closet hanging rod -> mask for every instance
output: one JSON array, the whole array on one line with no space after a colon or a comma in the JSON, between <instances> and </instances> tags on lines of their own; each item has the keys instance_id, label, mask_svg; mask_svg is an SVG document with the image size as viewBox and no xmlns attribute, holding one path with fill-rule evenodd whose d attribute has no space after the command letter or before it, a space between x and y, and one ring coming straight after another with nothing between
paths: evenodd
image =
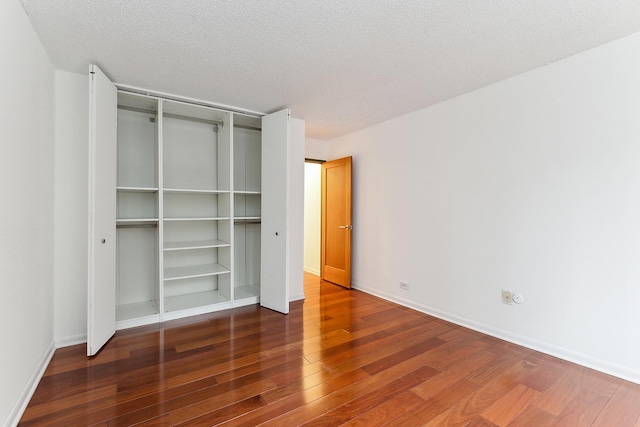
<instances>
[{"instance_id":1,"label":"closet hanging rod","mask_svg":"<svg viewBox=\"0 0 640 427\"><path fill-rule=\"evenodd\" d=\"M169 113L163 113L164 116L167 117L185 120L216 125L222 127L224 127L224 122L220 120L214 120L199 118L191 117L177 114Z\"/></svg>"},{"instance_id":2,"label":"closet hanging rod","mask_svg":"<svg viewBox=\"0 0 640 427\"><path fill-rule=\"evenodd\" d=\"M261 224L261 221L259 220L248 220L236 219L235 221L234 219L234 224Z\"/></svg>"},{"instance_id":3,"label":"closet hanging rod","mask_svg":"<svg viewBox=\"0 0 640 427\"><path fill-rule=\"evenodd\" d=\"M224 104L213 103L208 101L188 97L180 96L163 92L154 91L116 82L115 85L120 92L129 93L158 98L165 100L174 101L207 107L228 112L238 113L247 116L260 118L264 116L266 113L241 108Z\"/></svg>"},{"instance_id":4,"label":"closet hanging rod","mask_svg":"<svg viewBox=\"0 0 640 427\"><path fill-rule=\"evenodd\" d=\"M246 125L234 124L234 128L238 128L243 129L260 131L263 130L259 127L252 126Z\"/></svg>"},{"instance_id":5,"label":"closet hanging rod","mask_svg":"<svg viewBox=\"0 0 640 427\"><path fill-rule=\"evenodd\" d=\"M157 111L154 110L141 108L137 107L133 107L122 105L118 105L117 108L125 110L137 112L154 115L155 116L157 115Z\"/></svg>"},{"instance_id":6,"label":"closet hanging rod","mask_svg":"<svg viewBox=\"0 0 640 427\"><path fill-rule=\"evenodd\" d=\"M224 126L224 122L219 120L213 120L193 117L176 114L170 113L163 113L164 116L174 118L185 120L216 125L222 127ZM148 114L155 116L157 115L157 111L148 109L118 105L118 108L125 110L143 113Z\"/></svg>"}]
</instances>

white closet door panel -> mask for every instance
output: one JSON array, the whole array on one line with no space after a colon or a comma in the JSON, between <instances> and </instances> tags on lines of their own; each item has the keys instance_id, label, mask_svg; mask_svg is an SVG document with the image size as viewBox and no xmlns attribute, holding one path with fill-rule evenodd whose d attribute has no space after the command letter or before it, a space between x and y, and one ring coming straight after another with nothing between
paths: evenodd
<instances>
[{"instance_id":1,"label":"white closet door panel","mask_svg":"<svg viewBox=\"0 0 640 427\"><path fill-rule=\"evenodd\" d=\"M289 291L288 274L289 268L288 245L288 231L287 227L288 215L287 205L289 172L289 125L290 113L288 109L262 117L262 171L261 180L262 188L261 261L260 304L265 307L286 314L289 310Z\"/></svg>"},{"instance_id":2,"label":"white closet door panel","mask_svg":"<svg viewBox=\"0 0 640 427\"><path fill-rule=\"evenodd\" d=\"M89 178L89 236L88 249L89 253L88 278L88 322L87 353L90 357L96 354L115 332L116 322L116 227L116 220L117 108L117 92L115 87L96 65L91 65L90 71Z\"/></svg>"},{"instance_id":3,"label":"white closet door panel","mask_svg":"<svg viewBox=\"0 0 640 427\"><path fill-rule=\"evenodd\" d=\"M304 177L305 120L292 118L290 124L289 171L288 206L289 204L288 223L289 283L289 292L291 300L304 298Z\"/></svg>"}]
</instances>

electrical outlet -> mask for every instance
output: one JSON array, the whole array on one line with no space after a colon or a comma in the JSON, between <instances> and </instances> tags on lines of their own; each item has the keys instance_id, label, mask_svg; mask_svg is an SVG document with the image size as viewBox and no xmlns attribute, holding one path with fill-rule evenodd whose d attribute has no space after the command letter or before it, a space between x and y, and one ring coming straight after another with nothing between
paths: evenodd
<instances>
[{"instance_id":1,"label":"electrical outlet","mask_svg":"<svg viewBox=\"0 0 640 427\"><path fill-rule=\"evenodd\" d=\"M408 291L409 289L409 284L405 282L400 282L399 285L400 289L402 289Z\"/></svg>"},{"instance_id":2,"label":"electrical outlet","mask_svg":"<svg viewBox=\"0 0 640 427\"><path fill-rule=\"evenodd\" d=\"M502 290L502 300L503 304L512 304L513 300L513 293L510 291L506 290Z\"/></svg>"}]
</instances>

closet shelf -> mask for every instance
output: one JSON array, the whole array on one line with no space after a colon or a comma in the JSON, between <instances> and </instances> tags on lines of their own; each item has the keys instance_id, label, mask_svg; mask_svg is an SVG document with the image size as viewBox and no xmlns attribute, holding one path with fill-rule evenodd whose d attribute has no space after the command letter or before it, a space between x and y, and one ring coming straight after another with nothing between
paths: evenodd
<instances>
[{"instance_id":1,"label":"closet shelf","mask_svg":"<svg viewBox=\"0 0 640 427\"><path fill-rule=\"evenodd\" d=\"M239 190L235 190L232 192L236 195L261 195L261 191L253 191Z\"/></svg>"},{"instance_id":2,"label":"closet shelf","mask_svg":"<svg viewBox=\"0 0 640 427\"><path fill-rule=\"evenodd\" d=\"M239 300L249 298L255 298L260 296L260 285L259 284L255 285L251 285L237 286L234 289L234 300Z\"/></svg>"},{"instance_id":3,"label":"closet shelf","mask_svg":"<svg viewBox=\"0 0 640 427\"><path fill-rule=\"evenodd\" d=\"M183 189L169 188L165 188L163 193L186 194L228 194L231 192L228 190L216 190L194 189Z\"/></svg>"},{"instance_id":4,"label":"closet shelf","mask_svg":"<svg viewBox=\"0 0 640 427\"><path fill-rule=\"evenodd\" d=\"M220 240L202 240L198 241L191 241L169 242L164 242L164 251L190 250L191 249L215 248L218 247L229 247L230 243Z\"/></svg>"},{"instance_id":5,"label":"closet shelf","mask_svg":"<svg viewBox=\"0 0 640 427\"><path fill-rule=\"evenodd\" d=\"M191 278L200 277L211 276L230 273L229 269L219 264L210 264L208 265L202 265L179 267L165 268L164 273L164 280L167 281Z\"/></svg>"},{"instance_id":6,"label":"closet shelf","mask_svg":"<svg viewBox=\"0 0 640 427\"><path fill-rule=\"evenodd\" d=\"M117 218L116 221L116 227L124 227L129 226L133 227L138 226L157 226L158 222L159 222L158 218Z\"/></svg>"},{"instance_id":7,"label":"closet shelf","mask_svg":"<svg viewBox=\"0 0 640 427\"><path fill-rule=\"evenodd\" d=\"M156 315L159 314L159 308L155 301L143 301L143 302L123 304L116 306L116 318L120 321L133 319Z\"/></svg>"},{"instance_id":8,"label":"closet shelf","mask_svg":"<svg viewBox=\"0 0 640 427\"><path fill-rule=\"evenodd\" d=\"M219 291L207 291L202 292L166 297L164 305L166 313L171 312L192 309L194 308L229 302L229 297Z\"/></svg>"},{"instance_id":9,"label":"closet shelf","mask_svg":"<svg viewBox=\"0 0 640 427\"><path fill-rule=\"evenodd\" d=\"M160 189L156 187L133 187L119 186L115 188L117 191L124 192L146 193L154 193L156 192Z\"/></svg>"},{"instance_id":10,"label":"closet shelf","mask_svg":"<svg viewBox=\"0 0 640 427\"><path fill-rule=\"evenodd\" d=\"M217 221L228 220L231 218L229 217L193 217L169 218L165 217L163 220L166 222L171 221Z\"/></svg>"},{"instance_id":11,"label":"closet shelf","mask_svg":"<svg viewBox=\"0 0 640 427\"><path fill-rule=\"evenodd\" d=\"M235 216L234 219L236 222L253 221L260 221L262 217L258 216Z\"/></svg>"}]
</instances>

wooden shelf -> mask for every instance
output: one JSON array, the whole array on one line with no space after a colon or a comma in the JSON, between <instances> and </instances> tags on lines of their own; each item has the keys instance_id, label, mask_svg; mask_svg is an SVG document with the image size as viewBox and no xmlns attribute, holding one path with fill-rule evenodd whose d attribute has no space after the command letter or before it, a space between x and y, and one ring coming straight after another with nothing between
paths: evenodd
<instances>
[{"instance_id":1,"label":"wooden shelf","mask_svg":"<svg viewBox=\"0 0 640 427\"><path fill-rule=\"evenodd\" d=\"M229 298L219 291L209 291L205 292L201 292L175 296L165 298L165 312L170 312L217 304L229 302Z\"/></svg>"},{"instance_id":2,"label":"wooden shelf","mask_svg":"<svg viewBox=\"0 0 640 427\"><path fill-rule=\"evenodd\" d=\"M167 281L176 280L199 277L211 276L230 273L229 269L219 264L210 264L208 265L203 265L180 267L166 268L164 272L164 280Z\"/></svg>"},{"instance_id":3,"label":"wooden shelf","mask_svg":"<svg viewBox=\"0 0 640 427\"><path fill-rule=\"evenodd\" d=\"M199 241L192 241L170 242L164 242L164 251L190 250L191 249L213 248L220 247L229 247L230 243L219 240L203 240Z\"/></svg>"}]
</instances>

